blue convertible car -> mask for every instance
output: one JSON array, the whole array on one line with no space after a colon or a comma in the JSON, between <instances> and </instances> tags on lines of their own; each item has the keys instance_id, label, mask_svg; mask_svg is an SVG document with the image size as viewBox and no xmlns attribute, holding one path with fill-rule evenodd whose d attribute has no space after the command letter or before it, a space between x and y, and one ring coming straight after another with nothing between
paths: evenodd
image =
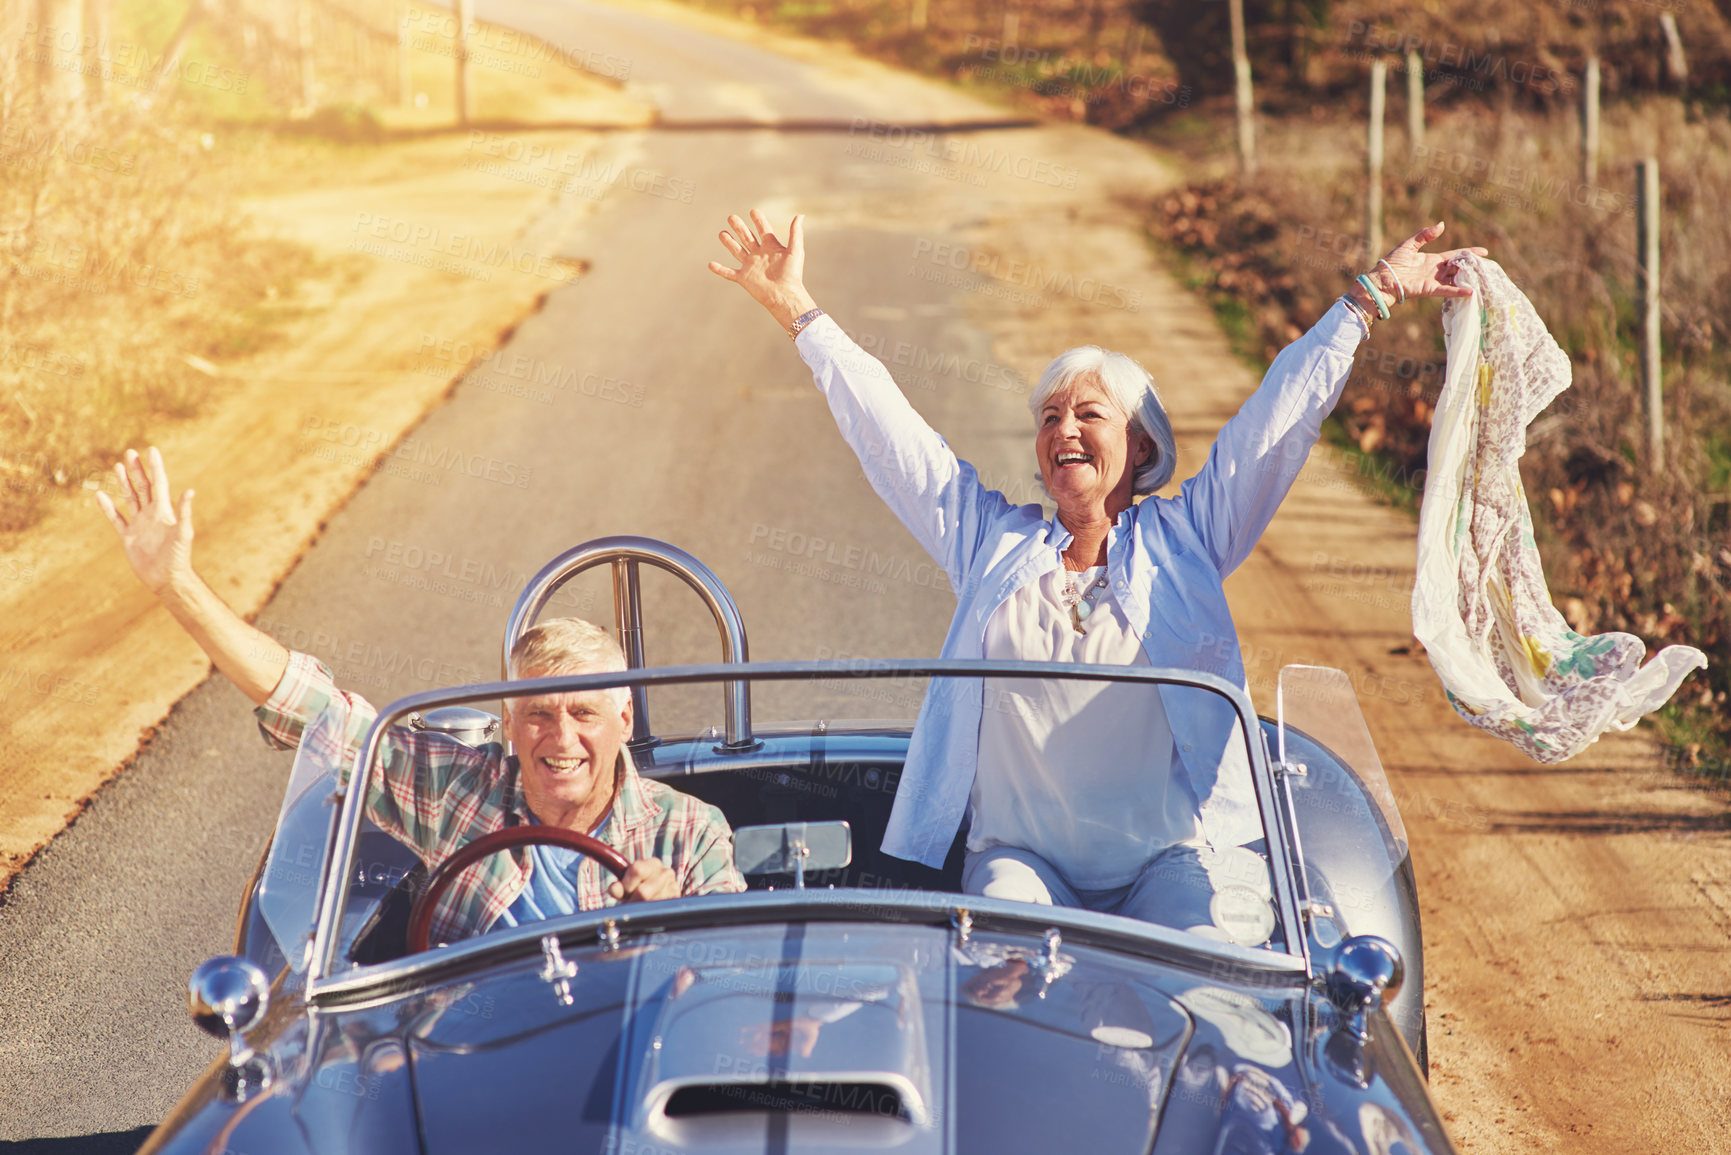
<instances>
[{"instance_id":1,"label":"blue convertible car","mask_svg":"<svg viewBox=\"0 0 1731 1155\"><path fill-rule=\"evenodd\" d=\"M749 663L740 615L715 575L682 551L644 538L610 538L577 547L549 564L521 595L506 629L506 650L564 581L593 566L612 567L619 629L632 671L458 687L399 700L379 715L353 774L373 773L391 726L439 729L473 745L497 740L496 720L483 709L515 694L628 686L637 706L631 750L639 770L720 807L732 825L747 892L625 904L427 947L427 912L461 862L428 863L372 825L330 742L302 741L273 840L241 906L235 957L207 961L192 978L192 1014L229 1047L146 1144L146 1152L788 1152L1393 1153L1452 1151L1425 1087L1421 940L1405 833L1345 674L1309 666L1282 671L1278 719L1258 719L1244 690L1207 675L1160 669L969 662ZM1225 756L1249 768L1267 838L1237 853L1255 885L1220 888L1212 928L1175 929L1084 910L994 900L960 893L961 836L941 871L877 852L910 738L908 723L844 719L912 712L927 693L977 693L983 677L1100 680L1224 699L1239 722ZM720 629L724 661L706 666L643 669L637 573L646 564L675 572L706 602ZM311 728L344 726L340 703ZM545 827L510 828L519 843Z\"/></svg>"}]
</instances>

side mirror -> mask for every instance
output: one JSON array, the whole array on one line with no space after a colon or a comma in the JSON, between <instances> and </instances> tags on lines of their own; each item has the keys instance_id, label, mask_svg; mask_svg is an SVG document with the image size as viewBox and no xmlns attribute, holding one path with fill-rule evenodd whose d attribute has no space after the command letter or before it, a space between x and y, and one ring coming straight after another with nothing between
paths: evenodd
<instances>
[{"instance_id":1,"label":"side mirror","mask_svg":"<svg viewBox=\"0 0 1731 1155\"><path fill-rule=\"evenodd\" d=\"M742 827L734 831L735 862L742 875L794 873L796 889L804 889L804 872L836 869L847 866L851 861L851 827L847 821L811 822Z\"/></svg>"},{"instance_id":2,"label":"side mirror","mask_svg":"<svg viewBox=\"0 0 1731 1155\"><path fill-rule=\"evenodd\" d=\"M244 1041L244 1034L262 1018L269 1001L269 983L262 969L247 959L229 956L208 959L196 969L189 982L189 1007L194 1023L209 1034L230 1041L230 1066L240 1066L254 1054Z\"/></svg>"},{"instance_id":3,"label":"side mirror","mask_svg":"<svg viewBox=\"0 0 1731 1155\"><path fill-rule=\"evenodd\" d=\"M1389 1003L1399 993L1404 977L1404 964L1397 949L1385 939L1371 935L1360 935L1348 939L1341 944L1325 977L1325 989L1329 1000L1347 1016L1342 1028L1360 1042L1368 1040L1368 1015L1371 1008Z\"/></svg>"}]
</instances>

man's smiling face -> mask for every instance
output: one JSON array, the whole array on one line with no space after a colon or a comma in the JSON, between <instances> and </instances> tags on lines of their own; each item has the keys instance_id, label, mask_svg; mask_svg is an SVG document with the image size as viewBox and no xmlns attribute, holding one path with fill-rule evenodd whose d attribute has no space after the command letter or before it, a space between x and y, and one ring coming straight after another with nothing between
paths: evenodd
<instances>
[{"instance_id":1,"label":"man's smiling face","mask_svg":"<svg viewBox=\"0 0 1731 1155\"><path fill-rule=\"evenodd\" d=\"M612 800L619 754L633 727L630 697L621 691L598 690L578 693L551 694L515 699L506 705L505 730L519 759L526 802L541 823L586 831L606 812ZM526 678L549 676L553 671L531 670L523 673Z\"/></svg>"}]
</instances>

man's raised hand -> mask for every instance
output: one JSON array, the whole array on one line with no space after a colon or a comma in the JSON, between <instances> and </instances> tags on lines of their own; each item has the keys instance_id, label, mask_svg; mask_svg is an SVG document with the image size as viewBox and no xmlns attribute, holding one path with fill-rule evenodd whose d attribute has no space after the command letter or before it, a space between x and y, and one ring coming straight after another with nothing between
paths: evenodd
<instances>
[{"instance_id":1,"label":"man's raised hand","mask_svg":"<svg viewBox=\"0 0 1731 1155\"><path fill-rule=\"evenodd\" d=\"M182 493L177 512L171 501L169 483L160 453L152 446L143 461L133 449L114 468L120 494L119 503L98 491L97 502L120 537L126 556L137 577L162 603L207 655L256 705L265 703L289 664L289 652L274 639L244 621L194 573L191 560L193 490Z\"/></svg>"},{"instance_id":2,"label":"man's raised hand","mask_svg":"<svg viewBox=\"0 0 1731 1155\"><path fill-rule=\"evenodd\" d=\"M136 576L155 594L192 575L191 548L194 535L192 519L193 490L189 489L182 494L177 512L171 502L169 482L159 450L152 446L143 461L135 450L127 449L123 461L113 466L120 494L119 505L104 492L96 493L97 503L120 536L123 549Z\"/></svg>"}]
</instances>

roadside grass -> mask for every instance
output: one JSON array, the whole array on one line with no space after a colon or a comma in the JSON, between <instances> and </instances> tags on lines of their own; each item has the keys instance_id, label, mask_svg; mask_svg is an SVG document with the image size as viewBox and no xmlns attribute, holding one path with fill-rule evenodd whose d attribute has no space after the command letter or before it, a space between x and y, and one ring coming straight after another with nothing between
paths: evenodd
<instances>
[{"instance_id":1,"label":"roadside grass","mask_svg":"<svg viewBox=\"0 0 1731 1155\"><path fill-rule=\"evenodd\" d=\"M1130 125L1151 111L1188 106L1194 94L1179 80L1179 70L1122 4L1046 4L1015 7L1015 34L1006 42L1005 7L997 3L927 3L927 27L917 32L910 28L910 0L788 0L766 4L751 0L687 0L693 7L811 37L845 43L861 55L907 69L952 80L977 97L1048 119L1078 121L1116 129Z\"/></svg>"},{"instance_id":2,"label":"roadside grass","mask_svg":"<svg viewBox=\"0 0 1731 1155\"><path fill-rule=\"evenodd\" d=\"M197 415L224 397L224 364L271 349L292 322L331 308L365 271L361 259L320 257L308 246L267 234L247 219L243 198L298 188L336 187L392 162L391 132L453 132L451 35L438 10L409 8L408 105L338 103L295 121L274 93L261 62L215 20L195 25L177 67L153 87L149 69L187 9L184 0L121 0L116 5L105 97L94 107L58 108L15 74L0 111L0 384L0 535L26 531L56 499L99 487L106 468L150 429ZM533 128L540 118L570 124L575 113L619 121L618 81L572 68L568 51L482 25L472 84L476 114ZM332 92L360 91L332 72ZM595 62L625 73L629 62Z\"/></svg>"},{"instance_id":3,"label":"roadside grass","mask_svg":"<svg viewBox=\"0 0 1731 1155\"><path fill-rule=\"evenodd\" d=\"M1413 154L1391 125L1384 215L1387 247L1426 220L1446 219L1451 229L1440 244L1484 244L1522 288L1574 363L1574 385L1530 426L1523 475L1556 603L1581 633L1626 630L1654 647L1680 641L1701 647L1712 662L1655 721L1679 763L1719 782L1731 782L1731 721L1724 710L1731 679L1731 503L1726 429L1731 427L1731 281L1731 223L1713 208L1731 193L1731 128L1721 114L1691 114L1675 99L1650 98L1607 107L1600 179L1583 185L1566 116L1463 107L1429 125L1426 151ZM1211 300L1237 298L1254 304L1216 306L1237 346L1266 361L1373 260L1363 240L1362 125L1345 115L1265 120L1257 178L1214 176L1162 197L1151 209L1151 230L1182 276ZM1326 434L1376 493L1402 508L1417 509L1425 452L1444 367L1440 324L1403 319L1379 325L1353 373ZM1649 465L1639 377L1633 176L1627 156L1658 155L1663 176L1662 260L1666 460L1657 470ZM1193 145L1206 173L1230 171L1230 154ZM1408 317L1434 317L1435 304Z\"/></svg>"},{"instance_id":4,"label":"roadside grass","mask_svg":"<svg viewBox=\"0 0 1731 1155\"><path fill-rule=\"evenodd\" d=\"M220 389L218 362L273 339L256 321L268 302L293 297L296 282L316 267L301 247L247 232L197 127L151 120L125 108L109 109L75 124L28 117L15 107L0 110L0 134L17 145L0 171L0 212L19 224L6 235L7 281L0 333L0 531L19 531L33 524L56 492L96 486L102 468L155 417L190 418Z\"/></svg>"},{"instance_id":5,"label":"roadside grass","mask_svg":"<svg viewBox=\"0 0 1731 1155\"><path fill-rule=\"evenodd\" d=\"M1260 334L1249 307L1243 300L1212 283L1211 273L1200 254L1174 244L1151 224L1146 233L1151 251L1185 287L1203 296L1227 340L1232 353L1258 372L1266 372L1271 358L1265 357Z\"/></svg>"}]
</instances>

